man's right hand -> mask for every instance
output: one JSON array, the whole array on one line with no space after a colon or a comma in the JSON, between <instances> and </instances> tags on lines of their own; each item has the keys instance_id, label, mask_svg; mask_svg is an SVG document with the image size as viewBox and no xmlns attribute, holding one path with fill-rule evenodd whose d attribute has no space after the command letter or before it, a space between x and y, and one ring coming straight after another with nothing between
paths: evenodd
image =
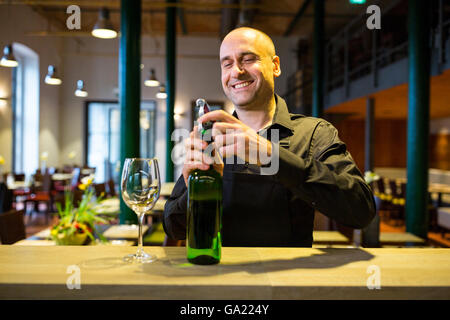
<instances>
[{"instance_id":1,"label":"man's right hand","mask_svg":"<svg viewBox=\"0 0 450 320\"><path fill-rule=\"evenodd\" d=\"M203 170L207 170L212 163L214 169L222 175L224 166L222 161L217 161L218 154L217 156L218 151L215 150L216 157L216 161L203 151L209 146L207 142L201 139L198 133L198 128L196 125L193 130L190 134L190 137L185 140L185 144L186 158L183 167L182 171L184 179L186 186L188 185L188 178L191 172L196 169Z\"/></svg>"}]
</instances>

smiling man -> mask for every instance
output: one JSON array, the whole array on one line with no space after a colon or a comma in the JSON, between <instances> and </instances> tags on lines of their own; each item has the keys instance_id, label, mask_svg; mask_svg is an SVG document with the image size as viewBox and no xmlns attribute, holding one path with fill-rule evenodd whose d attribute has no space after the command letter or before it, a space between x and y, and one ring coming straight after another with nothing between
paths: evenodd
<instances>
[{"instance_id":1,"label":"smiling man","mask_svg":"<svg viewBox=\"0 0 450 320\"><path fill-rule=\"evenodd\" d=\"M289 113L285 101L274 92L274 81L281 73L280 61L271 38L259 30L248 28L239 28L230 32L224 39L220 48L221 79L224 92L235 106L235 112L231 115L221 110L208 113L197 120L201 123L214 120L213 134L216 150L223 156L225 164L216 163L203 152L207 145L196 136L196 126L186 142L186 158L182 174L165 206L163 225L166 232L172 239L186 239L187 179L193 169L206 170L211 163L223 176L223 206L222 237L224 246L311 246L314 215L315 209L345 225L356 228L361 228L367 225L375 215L373 195L363 179L344 143L338 137L337 130L325 120ZM279 166L277 171L272 175L261 174L264 164L252 156L255 150L266 150L268 156L276 155ZM273 138L275 130L279 139Z\"/></svg>"}]
</instances>

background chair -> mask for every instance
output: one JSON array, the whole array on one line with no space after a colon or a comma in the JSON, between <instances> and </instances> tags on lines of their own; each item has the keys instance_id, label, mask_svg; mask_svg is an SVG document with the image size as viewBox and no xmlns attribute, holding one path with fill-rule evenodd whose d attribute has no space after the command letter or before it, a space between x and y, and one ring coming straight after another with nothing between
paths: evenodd
<instances>
[{"instance_id":1,"label":"background chair","mask_svg":"<svg viewBox=\"0 0 450 320\"><path fill-rule=\"evenodd\" d=\"M46 222L48 225L48 221L51 210L53 210L53 205L52 182L52 178L50 174L44 174L42 177L42 185L39 187L35 187L32 191L31 195L28 196L25 201L25 209L28 203L32 203L33 205L32 212L31 210L30 217L31 217L33 211L39 212L39 204L43 203L46 207L45 216Z\"/></svg>"},{"instance_id":2,"label":"background chair","mask_svg":"<svg viewBox=\"0 0 450 320\"><path fill-rule=\"evenodd\" d=\"M12 190L8 190L6 183L1 182L3 183L0 183L0 213L8 211L12 209L13 200L14 196Z\"/></svg>"},{"instance_id":3,"label":"background chair","mask_svg":"<svg viewBox=\"0 0 450 320\"><path fill-rule=\"evenodd\" d=\"M115 188L115 183L113 179L110 179L107 183L108 191L108 195L111 197L116 197L117 195Z\"/></svg>"},{"instance_id":4,"label":"background chair","mask_svg":"<svg viewBox=\"0 0 450 320\"><path fill-rule=\"evenodd\" d=\"M391 202L394 209L394 215L390 216L393 218L395 225L402 225L404 222L405 203L406 191L406 183L402 183L399 187L394 179L389 179L389 184L391 191L392 198Z\"/></svg>"},{"instance_id":5,"label":"background chair","mask_svg":"<svg viewBox=\"0 0 450 320\"><path fill-rule=\"evenodd\" d=\"M25 226L24 221L24 210L12 210L0 214L0 239L2 244L12 244L18 241L22 240L26 238Z\"/></svg>"},{"instance_id":6,"label":"background chair","mask_svg":"<svg viewBox=\"0 0 450 320\"><path fill-rule=\"evenodd\" d=\"M99 184L94 184L94 188L96 197L99 198L101 196L106 197L106 185L105 183L101 183Z\"/></svg>"}]
</instances>

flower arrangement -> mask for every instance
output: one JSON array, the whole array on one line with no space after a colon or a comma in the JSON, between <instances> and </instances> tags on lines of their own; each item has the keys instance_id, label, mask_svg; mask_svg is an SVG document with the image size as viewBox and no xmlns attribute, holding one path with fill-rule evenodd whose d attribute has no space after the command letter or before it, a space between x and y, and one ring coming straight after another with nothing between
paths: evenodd
<instances>
[{"instance_id":1,"label":"flower arrangement","mask_svg":"<svg viewBox=\"0 0 450 320\"><path fill-rule=\"evenodd\" d=\"M90 187L93 181L93 177L86 177L78 187L80 190L84 191L83 196L78 208L74 207L72 192L66 192L65 195L64 208L62 208L60 202L56 204L60 221L51 228L51 238L59 245L83 245L95 240L95 236L96 234L101 241L106 241L103 235L94 229L94 223L107 223L109 222L107 218L100 217L98 213L95 210L95 205L102 200L102 196L93 200L94 190Z\"/></svg>"}]
</instances>

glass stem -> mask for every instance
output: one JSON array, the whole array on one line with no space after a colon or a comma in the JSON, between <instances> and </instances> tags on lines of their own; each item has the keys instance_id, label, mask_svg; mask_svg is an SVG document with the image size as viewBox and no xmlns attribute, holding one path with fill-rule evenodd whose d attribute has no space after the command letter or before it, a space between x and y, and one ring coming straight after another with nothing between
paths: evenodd
<instances>
[{"instance_id":1,"label":"glass stem","mask_svg":"<svg viewBox=\"0 0 450 320\"><path fill-rule=\"evenodd\" d=\"M144 255L143 244L142 228L143 220L145 214L143 213L139 213L138 218L139 229L138 240L138 248L136 256L141 257Z\"/></svg>"}]
</instances>

